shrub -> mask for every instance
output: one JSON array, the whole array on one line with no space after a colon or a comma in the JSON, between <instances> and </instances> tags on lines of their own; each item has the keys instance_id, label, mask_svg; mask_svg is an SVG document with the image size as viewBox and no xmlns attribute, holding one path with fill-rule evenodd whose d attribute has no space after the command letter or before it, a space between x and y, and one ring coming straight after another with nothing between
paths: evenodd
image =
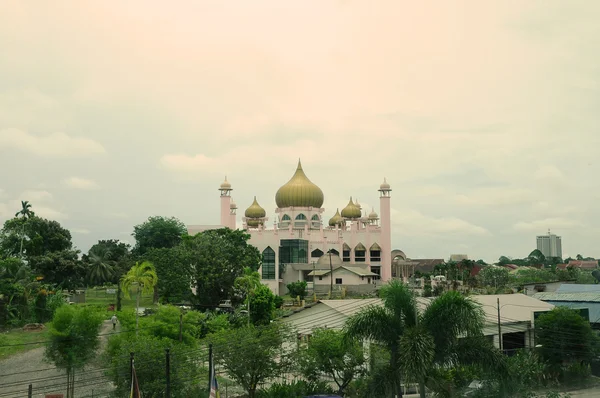
<instances>
[{"instance_id":1,"label":"shrub","mask_svg":"<svg viewBox=\"0 0 600 398\"><path fill-rule=\"evenodd\" d=\"M298 282L294 282L287 284L287 288L289 292L290 296L292 296L292 298L296 298L298 295L302 301L307 294L307 285L306 281L296 281Z\"/></svg>"},{"instance_id":2,"label":"shrub","mask_svg":"<svg viewBox=\"0 0 600 398\"><path fill-rule=\"evenodd\" d=\"M274 299L274 305L276 306L274 307L278 309L282 307L284 302L283 298L280 296L276 296Z\"/></svg>"},{"instance_id":3,"label":"shrub","mask_svg":"<svg viewBox=\"0 0 600 398\"><path fill-rule=\"evenodd\" d=\"M322 381L314 382L310 382L302 380L298 380L290 383L285 382L283 383L274 383L267 389L258 390L256 394L256 398L302 398L309 395L324 394L330 394L334 392L328 383Z\"/></svg>"}]
</instances>

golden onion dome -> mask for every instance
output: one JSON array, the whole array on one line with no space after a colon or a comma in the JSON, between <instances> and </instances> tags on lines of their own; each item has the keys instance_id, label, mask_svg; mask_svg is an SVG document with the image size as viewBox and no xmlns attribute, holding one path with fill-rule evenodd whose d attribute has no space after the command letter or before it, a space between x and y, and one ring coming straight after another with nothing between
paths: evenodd
<instances>
[{"instance_id":1,"label":"golden onion dome","mask_svg":"<svg viewBox=\"0 0 600 398\"><path fill-rule=\"evenodd\" d=\"M361 212L360 208L356 206L356 204L352 201L352 197L350 197L350 200L347 206L342 210L341 215L343 217L352 219L361 217Z\"/></svg>"},{"instance_id":2,"label":"golden onion dome","mask_svg":"<svg viewBox=\"0 0 600 398\"><path fill-rule=\"evenodd\" d=\"M227 177L225 177L225 179L223 183L221 184L219 189L222 190L231 190L231 184L227 181Z\"/></svg>"},{"instance_id":3,"label":"golden onion dome","mask_svg":"<svg viewBox=\"0 0 600 398\"><path fill-rule=\"evenodd\" d=\"M278 208L295 207L308 207L321 208L324 201L324 195L321 189L316 185L310 181L303 171L300 160L295 173L291 179L277 191L275 199Z\"/></svg>"},{"instance_id":4,"label":"golden onion dome","mask_svg":"<svg viewBox=\"0 0 600 398\"><path fill-rule=\"evenodd\" d=\"M258 203L255 196L253 202L250 207L247 208L245 212L245 217L250 218L262 218L266 216L266 212Z\"/></svg>"},{"instance_id":5,"label":"golden onion dome","mask_svg":"<svg viewBox=\"0 0 600 398\"><path fill-rule=\"evenodd\" d=\"M339 210L340 209L337 209L335 214L329 221L329 226L334 226L339 225L344 223L344 220L342 216L340 215Z\"/></svg>"},{"instance_id":6,"label":"golden onion dome","mask_svg":"<svg viewBox=\"0 0 600 398\"><path fill-rule=\"evenodd\" d=\"M387 191L391 190L390 184L388 183L387 182L386 178L384 178L384 182L380 185L380 191Z\"/></svg>"},{"instance_id":7,"label":"golden onion dome","mask_svg":"<svg viewBox=\"0 0 600 398\"><path fill-rule=\"evenodd\" d=\"M376 220L378 219L378 215L374 210L374 208L368 216L369 219L372 220Z\"/></svg>"},{"instance_id":8,"label":"golden onion dome","mask_svg":"<svg viewBox=\"0 0 600 398\"><path fill-rule=\"evenodd\" d=\"M249 227L256 228L260 225L262 224L261 220L257 219L250 219L248 220L247 221L247 226Z\"/></svg>"}]
</instances>

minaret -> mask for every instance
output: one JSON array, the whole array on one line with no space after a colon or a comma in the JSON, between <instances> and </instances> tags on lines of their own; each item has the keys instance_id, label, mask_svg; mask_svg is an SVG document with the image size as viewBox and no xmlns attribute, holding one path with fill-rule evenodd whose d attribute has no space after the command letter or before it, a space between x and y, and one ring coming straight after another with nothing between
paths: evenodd
<instances>
[{"instance_id":1,"label":"minaret","mask_svg":"<svg viewBox=\"0 0 600 398\"><path fill-rule=\"evenodd\" d=\"M237 206L232 197L230 205L230 221L229 228L232 229L236 229L236 222Z\"/></svg>"},{"instance_id":2,"label":"minaret","mask_svg":"<svg viewBox=\"0 0 600 398\"><path fill-rule=\"evenodd\" d=\"M381 278L384 283L390 280L392 275L391 269L392 265L391 252L391 188L384 177L384 181L380 186L379 193L380 191L380 214L381 236Z\"/></svg>"},{"instance_id":3,"label":"minaret","mask_svg":"<svg viewBox=\"0 0 600 398\"><path fill-rule=\"evenodd\" d=\"M231 192L232 191L231 184L227 180L226 176L224 181L219 187L221 201L220 206L221 207L220 212L220 225L223 227L227 227L231 228Z\"/></svg>"}]
</instances>

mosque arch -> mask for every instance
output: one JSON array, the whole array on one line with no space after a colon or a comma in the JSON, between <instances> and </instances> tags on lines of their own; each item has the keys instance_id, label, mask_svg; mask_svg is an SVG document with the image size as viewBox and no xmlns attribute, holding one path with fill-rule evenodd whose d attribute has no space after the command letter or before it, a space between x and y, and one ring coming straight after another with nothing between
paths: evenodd
<instances>
[{"instance_id":1,"label":"mosque arch","mask_svg":"<svg viewBox=\"0 0 600 398\"><path fill-rule=\"evenodd\" d=\"M269 246L263 250L262 255L262 279L271 279L271 280L276 278L275 271L275 251Z\"/></svg>"},{"instance_id":2,"label":"mosque arch","mask_svg":"<svg viewBox=\"0 0 600 398\"><path fill-rule=\"evenodd\" d=\"M311 252L311 257L316 258L322 257L324 254L324 252L319 249L316 249Z\"/></svg>"}]
</instances>

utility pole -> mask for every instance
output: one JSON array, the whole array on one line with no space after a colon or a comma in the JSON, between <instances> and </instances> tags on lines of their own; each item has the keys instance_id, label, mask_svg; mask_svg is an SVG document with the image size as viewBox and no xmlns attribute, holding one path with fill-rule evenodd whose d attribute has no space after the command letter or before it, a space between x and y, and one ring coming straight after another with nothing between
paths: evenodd
<instances>
[{"instance_id":1,"label":"utility pole","mask_svg":"<svg viewBox=\"0 0 600 398\"><path fill-rule=\"evenodd\" d=\"M500 306L500 302L498 297L497 300L497 307L498 327L498 332L499 344L499 348L502 352L503 348L502 336L501 327Z\"/></svg>"},{"instance_id":2,"label":"utility pole","mask_svg":"<svg viewBox=\"0 0 600 398\"><path fill-rule=\"evenodd\" d=\"M133 380L133 375L134 357L134 352L130 352L130 380Z\"/></svg>"},{"instance_id":3,"label":"utility pole","mask_svg":"<svg viewBox=\"0 0 600 398\"><path fill-rule=\"evenodd\" d=\"M170 389L171 385L170 374L170 349L168 348L164 351L166 351L166 388L165 397L167 398L171 398L171 393Z\"/></svg>"},{"instance_id":4,"label":"utility pole","mask_svg":"<svg viewBox=\"0 0 600 398\"><path fill-rule=\"evenodd\" d=\"M29 384L28 389L28 398L32 398L33 394L32 396L32 384Z\"/></svg>"},{"instance_id":5,"label":"utility pole","mask_svg":"<svg viewBox=\"0 0 600 398\"><path fill-rule=\"evenodd\" d=\"M331 249L328 251L330 270L330 292L329 299L333 298L332 297L333 289L333 275L332 270L333 272L332 265L332 261L331 254L332 256Z\"/></svg>"},{"instance_id":6,"label":"utility pole","mask_svg":"<svg viewBox=\"0 0 600 398\"><path fill-rule=\"evenodd\" d=\"M214 369L213 366L213 347L212 343L209 343L209 354L208 352L209 360L209 366L208 389L209 395L212 385L212 381Z\"/></svg>"}]
</instances>

